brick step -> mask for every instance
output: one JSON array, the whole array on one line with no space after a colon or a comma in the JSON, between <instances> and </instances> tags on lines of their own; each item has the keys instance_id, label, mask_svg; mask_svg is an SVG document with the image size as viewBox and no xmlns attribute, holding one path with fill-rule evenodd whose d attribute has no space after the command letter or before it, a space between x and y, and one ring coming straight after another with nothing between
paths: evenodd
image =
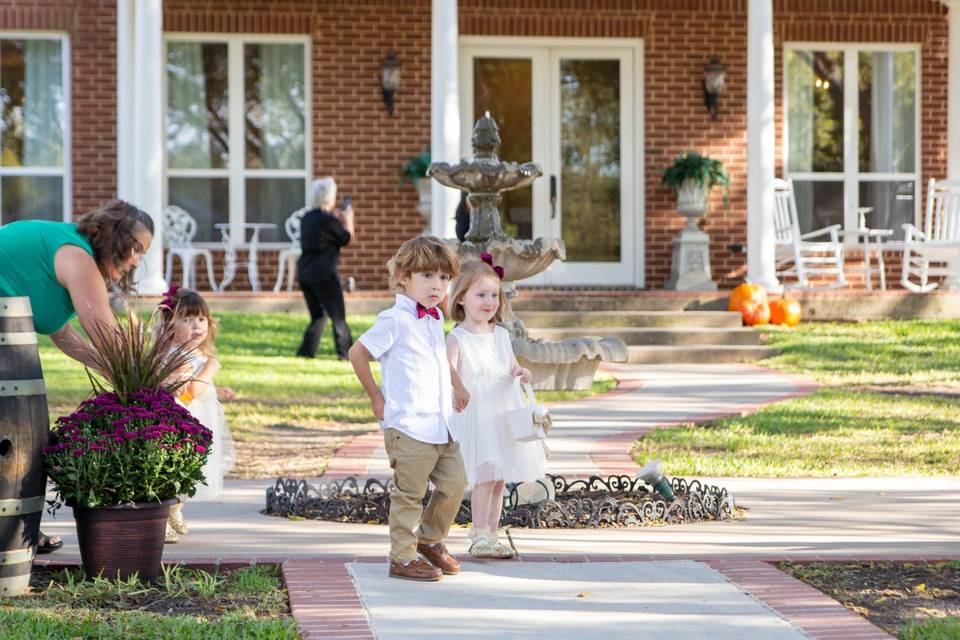
<instances>
[{"instance_id":1,"label":"brick step","mask_svg":"<svg viewBox=\"0 0 960 640\"><path fill-rule=\"evenodd\" d=\"M528 330L531 339L558 340L581 337L615 337L621 339L628 345L760 345L760 333L752 328L700 327L683 327L679 328L667 327L640 328L634 327L605 327L600 330L577 328L537 328Z\"/></svg>"},{"instance_id":2,"label":"brick step","mask_svg":"<svg viewBox=\"0 0 960 640\"><path fill-rule=\"evenodd\" d=\"M687 364L691 363L716 364L750 362L773 356L779 352L776 348L754 345L654 345L636 346L628 346L629 354L628 362L634 364Z\"/></svg>"},{"instance_id":3,"label":"brick step","mask_svg":"<svg viewBox=\"0 0 960 640\"><path fill-rule=\"evenodd\" d=\"M516 314L528 328L563 328L578 327L580 331L589 327L610 327L614 328L643 327L738 328L742 326L742 319L740 313L724 311L598 311L592 312L566 311L529 311Z\"/></svg>"},{"instance_id":4,"label":"brick step","mask_svg":"<svg viewBox=\"0 0 960 640\"><path fill-rule=\"evenodd\" d=\"M674 292L633 290L609 295L591 293L586 291L575 294L565 291L561 293L540 291L532 292L521 292L518 298L512 302L514 310L519 313L538 311L575 311L584 312L609 311L726 311L729 292Z\"/></svg>"}]
</instances>

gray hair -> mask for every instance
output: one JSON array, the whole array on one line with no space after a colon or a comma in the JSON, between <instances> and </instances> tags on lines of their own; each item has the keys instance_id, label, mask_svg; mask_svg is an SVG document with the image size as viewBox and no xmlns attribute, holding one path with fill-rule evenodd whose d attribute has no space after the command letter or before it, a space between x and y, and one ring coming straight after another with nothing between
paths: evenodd
<instances>
[{"instance_id":1,"label":"gray hair","mask_svg":"<svg viewBox=\"0 0 960 640\"><path fill-rule=\"evenodd\" d=\"M310 192L310 203L311 208L331 209L336 202L337 190L336 183L332 175L312 181Z\"/></svg>"}]
</instances>

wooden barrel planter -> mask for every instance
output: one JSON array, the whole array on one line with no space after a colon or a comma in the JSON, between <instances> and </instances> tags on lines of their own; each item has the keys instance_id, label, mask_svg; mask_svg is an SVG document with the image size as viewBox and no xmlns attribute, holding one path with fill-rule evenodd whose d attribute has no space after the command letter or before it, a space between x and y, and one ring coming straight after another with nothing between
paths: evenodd
<instances>
[{"instance_id":1,"label":"wooden barrel planter","mask_svg":"<svg viewBox=\"0 0 960 640\"><path fill-rule=\"evenodd\" d=\"M47 444L49 432L48 408L30 302L28 297L0 297L0 597L18 595L27 591L38 539L40 521L45 498L46 481L42 458L42 448Z\"/></svg>"}]
</instances>

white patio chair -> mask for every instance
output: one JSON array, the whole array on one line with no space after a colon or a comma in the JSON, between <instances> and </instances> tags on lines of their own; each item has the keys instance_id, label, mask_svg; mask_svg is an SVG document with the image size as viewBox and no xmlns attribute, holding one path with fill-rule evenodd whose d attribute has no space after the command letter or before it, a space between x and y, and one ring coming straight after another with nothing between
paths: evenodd
<instances>
[{"instance_id":1,"label":"white patio chair","mask_svg":"<svg viewBox=\"0 0 960 640\"><path fill-rule=\"evenodd\" d=\"M196 235L197 223L191 215L181 208L175 205L170 205L164 211L164 230L163 237L167 246L165 280L169 283L172 277L174 257L178 257L181 262L183 274L182 286L186 288L195 288L195 262L198 257L204 257L211 289L215 291L218 289L214 276L212 255L211 251L193 246L193 239Z\"/></svg>"},{"instance_id":2,"label":"white patio chair","mask_svg":"<svg viewBox=\"0 0 960 640\"><path fill-rule=\"evenodd\" d=\"M809 281L810 275L826 275L834 277L834 282L824 288L832 289L845 286L843 244L839 237L842 225L836 224L806 233L801 233L800 229L792 180L775 179L774 212L776 271L778 276L795 276L798 284L788 286L812 289ZM824 240L814 241L810 239L825 236Z\"/></svg>"},{"instance_id":3,"label":"white patio chair","mask_svg":"<svg viewBox=\"0 0 960 640\"><path fill-rule=\"evenodd\" d=\"M302 252L301 245L301 224L303 216L310 209L305 207L298 210L291 214L284 223L285 230L291 242L289 246L279 252L278 276L273 291L279 292L286 271L287 277L287 291L291 291L296 273L297 263Z\"/></svg>"},{"instance_id":4,"label":"white patio chair","mask_svg":"<svg viewBox=\"0 0 960 640\"><path fill-rule=\"evenodd\" d=\"M960 180L936 180L931 178L928 184L927 199L922 231L911 223L903 224L904 238L901 285L912 292L925 293L936 289L941 283L928 281L931 276L945 276L944 287L952 290L960 288ZM912 281L913 276L919 280L919 284ZM943 266L931 266L932 262Z\"/></svg>"}]
</instances>

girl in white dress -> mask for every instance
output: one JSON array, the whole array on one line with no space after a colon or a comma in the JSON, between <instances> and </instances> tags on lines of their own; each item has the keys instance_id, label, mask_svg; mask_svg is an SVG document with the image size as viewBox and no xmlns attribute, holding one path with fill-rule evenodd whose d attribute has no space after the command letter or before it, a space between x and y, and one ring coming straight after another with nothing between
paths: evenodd
<instances>
[{"instance_id":1,"label":"girl in white dress","mask_svg":"<svg viewBox=\"0 0 960 640\"><path fill-rule=\"evenodd\" d=\"M482 261L464 262L449 299L449 315L459 323L447 337L448 358L471 396L467 409L452 416L451 428L460 446L470 489L473 524L470 534L472 544L469 551L472 556L482 558L510 558L515 555L512 549L497 540L505 483L516 483L540 479L546 474L546 458L541 442L523 443L514 441L507 428L505 413L516 405L513 395L513 378L520 377L523 382L531 382L531 373L517 363L512 350L509 332L498 325L505 300L501 285L502 268L493 266L489 254L482 254Z\"/></svg>"},{"instance_id":2,"label":"girl in white dress","mask_svg":"<svg viewBox=\"0 0 960 640\"><path fill-rule=\"evenodd\" d=\"M213 500L223 491L223 476L231 470L235 462L234 444L226 423L221 402L235 400L235 392L228 387L217 388L212 380L221 367L214 353L217 326L204 299L197 292L173 286L165 295L159 307L165 323L173 324L176 345L191 351L190 359L183 369L175 374L177 378L187 380L178 390L178 400L205 426L213 432L212 446L202 470L206 484L198 485L194 500ZM188 529L181 512L184 496L181 501L171 509L167 527L166 542L177 542L177 534L186 534Z\"/></svg>"}]
</instances>

